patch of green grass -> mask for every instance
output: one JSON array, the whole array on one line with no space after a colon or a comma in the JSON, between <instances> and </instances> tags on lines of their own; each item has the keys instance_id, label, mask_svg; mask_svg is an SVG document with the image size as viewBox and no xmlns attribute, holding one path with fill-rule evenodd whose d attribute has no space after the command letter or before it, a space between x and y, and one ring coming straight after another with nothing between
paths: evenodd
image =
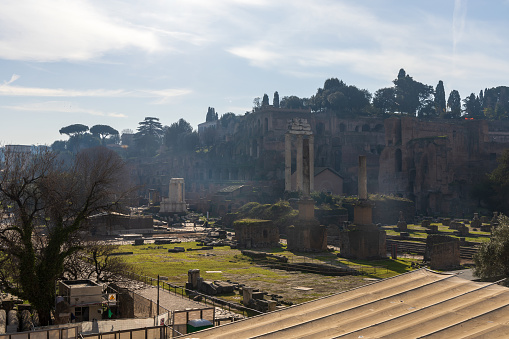
<instances>
[{"instance_id":1,"label":"patch of green grass","mask_svg":"<svg viewBox=\"0 0 509 339\"><path fill-rule=\"evenodd\" d=\"M341 263L349 267L354 268L362 272L365 272L367 277L381 279L388 278L400 274L413 270L411 266L412 262L418 262L419 260L407 258L402 258L398 259L387 259L370 261L360 260L353 260L341 259Z\"/></svg>"},{"instance_id":2,"label":"patch of green grass","mask_svg":"<svg viewBox=\"0 0 509 339\"><path fill-rule=\"evenodd\" d=\"M471 242L481 242L481 243L489 241L490 237L490 233L488 232L474 231L470 228L470 236L466 237L465 236L465 240ZM427 228L417 225L413 224L409 224L407 231L411 237L425 239L428 235L426 232ZM440 223L434 223L430 224L438 226L438 231L443 234L454 237L461 238L455 235L454 234L455 230L451 229L447 226L444 226ZM394 230L395 224L390 226L385 226L384 229L388 235L395 236L399 236L400 232Z\"/></svg>"}]
</instances>

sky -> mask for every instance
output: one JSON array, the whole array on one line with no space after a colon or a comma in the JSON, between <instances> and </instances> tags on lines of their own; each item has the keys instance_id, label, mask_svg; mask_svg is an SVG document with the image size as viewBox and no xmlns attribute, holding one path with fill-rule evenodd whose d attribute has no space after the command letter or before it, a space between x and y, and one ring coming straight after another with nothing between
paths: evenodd
<instances>
[{"instance_id":1,"label":"sky","mask_svg":"<svg viewBox=\"0 0 509 339\"><path fill-rule=\"evenodd\" d=\"M127 129L134 131L145 117L157 117L163 125L169 125L183 118L195 128L205 120L208 107L214 107L219 116L230 111L240 116L253 108L253 99L267 93L271 102L275 90L281 97L293 95L310 98L326 79L334 77L371 92L391 86L401 67L417 81L436 87L439 80L443 80L447 96L455 88L463 98L482 89L509 84L509 0L429 0L425 1L385 0L348 1L344 0L96 0L2 0L0 7L0 144L50 144L57 140L67 140L67 136L58 134L62 127L78 123L91 127L98 124L109 125L121 132Z\"/></svg>"}]
</instances>

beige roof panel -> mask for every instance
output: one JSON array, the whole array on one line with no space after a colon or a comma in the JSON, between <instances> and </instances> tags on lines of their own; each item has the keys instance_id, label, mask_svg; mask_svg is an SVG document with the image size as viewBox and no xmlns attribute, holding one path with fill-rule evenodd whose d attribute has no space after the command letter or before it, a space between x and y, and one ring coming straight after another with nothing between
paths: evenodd
<instances>
[{"instance_id":1,"label":"beige roof panel","mask_svg":"<svg viewBox=\"0 0 509 339\"><path fill-rule=\"evenodd\" d=\"M194 333L183 337L200 339L219 338L224 339L263 338L419 338L429 336L435 338L476 337L476 333L480 336L496 337L501 333L509 333L509 289L495 284L473 282L448 274L442 274L424 269L420 269L344 292L248 319Z\"/></svg>"}]
</instances>

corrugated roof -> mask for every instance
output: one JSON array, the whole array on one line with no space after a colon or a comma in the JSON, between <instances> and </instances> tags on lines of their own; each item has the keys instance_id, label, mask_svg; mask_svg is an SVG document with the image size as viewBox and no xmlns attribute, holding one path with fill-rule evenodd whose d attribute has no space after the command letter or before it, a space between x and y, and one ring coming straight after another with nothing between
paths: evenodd
<instances>
[{"instance_id":1,"label":"corrugated roof","mask_svg":"<svg viewBox=\"0 0 509 339\"><path fill-rule=\"evenodd\" d=\"M186 338L208 339L213 338L229 339L258 338L424 338L472 338L480 336L499 338L509 335L509 289L496 284L474 282L460 278L455 275L438 273L424 269L420 269L367 285L348 291L233 323L194 333Z\"/></svg>"}]
</instances>

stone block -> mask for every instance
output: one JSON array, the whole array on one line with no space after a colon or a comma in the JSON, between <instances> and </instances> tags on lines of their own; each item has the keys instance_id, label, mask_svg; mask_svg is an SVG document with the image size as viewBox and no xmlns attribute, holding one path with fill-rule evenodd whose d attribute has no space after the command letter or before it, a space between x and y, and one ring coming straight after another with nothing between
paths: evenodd
<instances>
[{"instance_id":1,"label":"stone block","mask_svg":"<svg viewBox=\"0 0 509 339\"><path fill-rule=\"evenodd\" d=\"M172 248L169 248L168 251L170 253L172 253L185 252L185 248L181 247L176 247Z\"/></svg>"},{"instance_id":2,"label":"stone block","mask_svg":"<svg viewBox=\"0 0 509 339\"><path fill-rule=\"evenodd\" d=\"M408 228L407 223L404 221L399 221L397 225L397 229L400 231L406 231Z\"/></svg>"},{"instance_id":3,"label":"stone block","mask_svg":"<svg viewBox=\"0 0 509 339\"><path fill-rule=\"evenodd\" d=\"M6 333L16 333L18 330L18 325L16 324L12 324L14 325L7 325L6 328Z\"/></svg>"},{"instance_id":4,"label":"stone block","mask_svg":"<svg viewBox=\"0 0 509 339\"><path fill-rule=\"evenodd\" d=\"M428 230L426 230L426 233L431 234L435 234L439 233L438 228L438 226L436 225L430 225Z\"/></svg>"},{"instance_id":5,"label":"stone block","mask_svg":"<svg viewBox=\"0 0 509 339\"><path fill-rule=\"evenodd\" d=\"M483 224L480 226L480 230L483 232L491 232L491 225L489 224Z\"/></svg>"},{"instance_id":6,"label":"stone block","mask_svg":"<svg viewBox=\"0 0 509 339\"><path fill-rule=\"evenodd\" d=\"M200 277L200 270L198 269L191 269L189 270L188 271L188 283L193 287L191 288L196 289L198 286L198 281Z\"/></svg>"},{"instance_id":7,"label":"stone block","mask_svg":"<svg viewBox=\"0 0 509 339\"><path fill-rule=\"evenodd\" d=\"M243 298L243 304L244 306L248 306L249 304L249 302L252 298L253 291L254 289L250 287L244 287L242 288Z\"/></svg>"},{"instance_id":8,"label":"stone block","mask_svg":"<svg viewBox=\"0 0 509 339\"><path fill-rule=\"evenodd\" d=\"M459 240L450 236L440 235L429 235L426 241L426 250L424 256L424 260L430 262L431 269L444 270L456 267L460 265L460 257Z\"/></svg>"}]
</instances>

